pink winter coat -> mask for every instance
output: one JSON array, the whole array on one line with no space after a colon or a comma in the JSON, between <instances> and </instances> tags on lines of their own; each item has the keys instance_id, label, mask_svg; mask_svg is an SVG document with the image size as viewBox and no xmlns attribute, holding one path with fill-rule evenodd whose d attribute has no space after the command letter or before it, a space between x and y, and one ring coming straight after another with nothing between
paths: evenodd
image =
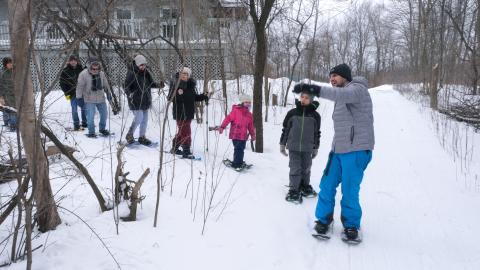
<instances>
[{"instance_id":1,"label":"pink winter coat","mask_svg":"<svg viewBox=\"0 0 480 270\"><path fill-rule=\"evenodd\" d=\"M229 138L233 140L242 140L246 141L248 138L247 129L253 141L255 138L255 130L253 124L253 117L251 112L245 107L241 105L233 105L231 113L226 117L221 126L222 131L224 129L231 123L230 133L229 134Z\"/></svg>"}]
</instances>

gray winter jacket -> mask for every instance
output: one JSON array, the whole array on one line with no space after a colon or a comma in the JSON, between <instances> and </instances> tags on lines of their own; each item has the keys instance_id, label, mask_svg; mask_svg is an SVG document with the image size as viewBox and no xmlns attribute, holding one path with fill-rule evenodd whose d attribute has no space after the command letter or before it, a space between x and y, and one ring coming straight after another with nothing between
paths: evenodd
<instances>
[{"instance_id":1,"label":"gray winter jacket","mask_svg":"<svg viewBox=\"0 0 480 270\"><path fill-rule=\"evenodd\" d=\"M335 153L345 153L364 150L373 150L375 141L374 136L372 105L372 101L368 89L368 83L366 79L362 77L354 77L352 81L344 87L326 87L322 86L320 92L320 97L331 100L335 102L335 106L333 114L334 128L335 133L332 144L332 151Z\"/></svg>"},{"instance_id":2,"label":"gray winter jacket","mask_svg":"<svg viewBox=\"0 0 480 270\"><path fill-rule=\"evenodd\" d=\"M83 98L85 103L100 103L105 102L105 93L107 94L107 98L111 99L109 94L111 90L107 80L104 72L100 71L99 73L104 91L99 90L95 91L92 91L92 76L89 71L90 65L79 74L78 79L76 90L76 99Z\"/></svg>"},{"instance_id":3,"label":"gray winter jacket","mask_svg":"<svg viewBox=\"0 0 480 270\"><path fill-rule=\"evenodd\" d=\"M296 108L290 110L284 119L282 133L280 140L280 145L286 145L290 151L307 152L311 152L315 149L319 149L321 118L316 110L319 105L316 101L307 106L302 106L299 101L296 101Z\"/></svg>"}]
</instances>

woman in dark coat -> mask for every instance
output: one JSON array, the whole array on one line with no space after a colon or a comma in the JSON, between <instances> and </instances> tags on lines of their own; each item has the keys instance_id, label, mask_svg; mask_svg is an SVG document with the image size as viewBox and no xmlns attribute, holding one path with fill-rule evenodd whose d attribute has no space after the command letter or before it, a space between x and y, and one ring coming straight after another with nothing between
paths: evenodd
<instances>
[{"instance_id":1,"label":"woman in dark coat","mask_svg":"<svg viewBox=\"0 0 480 270\"><path fill-rule=\"evenodd\" d=\"M128 71L125 83L125 92L127 96L129 107L134 115L134 119L130 127L126 136L127 143L133 143L135 139L133 135L137 127L140 126L140 130L138 140L139 143L145 145L150 145L151 141L145 137L148 121L148 111L152 104L151 88L163 88L164 84L161 81L159 85L155 83L151 74L146 67L146 58L142 55L137 55L134 61Z\"/></svg>"},{"instance_id":2,"label":"woman in dark coat","mask_svg":"<svg viewBox=\"0 0 480 270\"><path fill-rule=\"evenodd\" d=\"M172 101L173 109L173 117L177 125L177 133L173 140L172 145L171 153L181 155L185 158L192 158L191 145L191 122L195 114L195 102L206 100L208 102L208 96L204 94L197 94L196 89L196 81L191 76L191 69L187 67L183 67L170 82L170 88L168 98ZM181 145L182 151L178 150Z\"/></svg>"}]
</instances>

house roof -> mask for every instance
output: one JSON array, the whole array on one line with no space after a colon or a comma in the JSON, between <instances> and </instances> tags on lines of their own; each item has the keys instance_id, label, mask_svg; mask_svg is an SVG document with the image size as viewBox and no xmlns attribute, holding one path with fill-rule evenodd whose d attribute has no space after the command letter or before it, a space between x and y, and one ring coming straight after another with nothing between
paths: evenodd
<instances>
[{"instance_id":1,"label":"house roof","mask_svg":"<svg viewBox=\"0 0 480 270\"><path fill-rule=\"evenodd\" d=\"M218 0L220 6L225 7L245 7L247 6L245 1L239 0Z\"/></svg>"}]
</instances>

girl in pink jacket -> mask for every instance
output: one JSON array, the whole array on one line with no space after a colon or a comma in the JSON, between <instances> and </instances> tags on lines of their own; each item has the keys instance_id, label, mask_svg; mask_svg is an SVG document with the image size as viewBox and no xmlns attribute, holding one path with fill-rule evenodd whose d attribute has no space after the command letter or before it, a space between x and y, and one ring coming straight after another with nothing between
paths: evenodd
<instances>
[{"instance_id":1,"label":"girl in pink jacket","mask_svg":"<svg viewBox=\"0 0 480 270\"><path fill-rule=\"evenodd\" d=\"M238 105L233 105L230 113L225 119L219 129L219 133L222 134L224 129L231 123L229 137L232 141L234 146L234 155L232 163L232 167L236 169L242 169L245 165L243 160L244 156L244 152L249 135L251 136L251 140L254 141L255 139L255 132L253 124L253 117L250 111L251 103L251 98L247 95L243 95L239 98L241 103Z\"/></svg>"}]
</instances>

